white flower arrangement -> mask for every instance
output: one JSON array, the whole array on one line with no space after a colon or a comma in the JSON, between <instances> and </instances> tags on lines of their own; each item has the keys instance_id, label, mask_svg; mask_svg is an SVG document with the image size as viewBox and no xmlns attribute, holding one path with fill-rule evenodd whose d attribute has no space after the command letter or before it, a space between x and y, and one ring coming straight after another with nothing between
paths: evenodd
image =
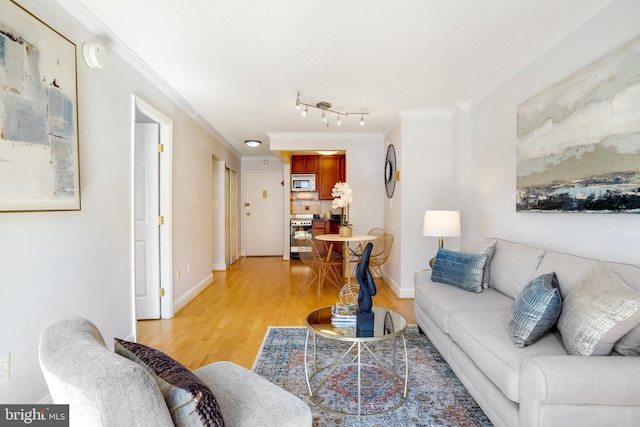
<instances>
[{"instance_id":1,"label":"white flower arrangement","mask_svg":"<svg viewBox=\"0 0 640 427\"><path fill-rule=\"evenodd\" d=\"M332 195L334 198L332 202L332 209L343 208L344 212L342 225L348 225L348 209L349 205L353 200L353 191L349 184L345 182L337 182L334 186L332 190Z\"/></svg>"}]
</instances>

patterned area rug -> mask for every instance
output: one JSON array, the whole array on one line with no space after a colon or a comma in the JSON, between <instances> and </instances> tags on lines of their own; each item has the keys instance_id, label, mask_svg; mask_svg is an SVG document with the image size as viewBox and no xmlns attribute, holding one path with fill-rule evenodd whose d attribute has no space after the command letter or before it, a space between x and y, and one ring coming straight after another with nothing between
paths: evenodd
<instances>
[{"instance_id":1,"label":"patterned area rug","mask_svg":"<svg viewBox=\"0 0 640 427\"><path fill-rule=\"evenodd\" d=\"M307 392L304 363L305 327L270 327L265 337L260 351L254 363L254 371L309 403L313 412L314 426L325 427L379 427L435 426L454 427L491 427L491 423L426 336L419 334L417 326L409 326L406 331L409 370L408 393L405 403L397 409L386 414L361 417L337 415L310 402ZM402 383L382 369L370 368L378 364L366 350L361 355L364 366L361 375L362 392L361 409L364 414L391 408L400 403L402 393L397 392L398 387L402 390ZM357 412L357 370L353 364L347 363L334 371L331 379L327 380L317 397L322 405L348 412ZM326 366L329 361L341 357L351 343L337 341L318 337L316 350L319 366ZM394 350L390 340L380 343L369 344L373 352L385 366L392 367ZM403 378L405 369L401 339L397 339L396 351L397 367ZM308 356L308 369L312 369L312 344ZM312 388L319 382L318 378L325 370L312 379Z\"/></svg>"}]
</instances>

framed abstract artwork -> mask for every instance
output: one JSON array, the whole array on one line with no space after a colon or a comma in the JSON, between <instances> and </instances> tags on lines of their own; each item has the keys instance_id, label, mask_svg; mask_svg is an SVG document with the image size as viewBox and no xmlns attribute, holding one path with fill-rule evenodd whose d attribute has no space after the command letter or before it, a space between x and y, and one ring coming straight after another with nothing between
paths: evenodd
<instances>
[{"instance_id":1,"label":"framed abstract artwork","mask_svg":"<svg viewBox=\"0 0 640 427\"><path fill-rule=\"evenodd\" d=\"M76 59L76 45L10 0L0 0L0 211L35 211L80 210L80 192L78 142Z\"/></svg>"},{"instance_id":2,"label":"framed abstract artwork","mask_svg":"<svg viewBox=\"0 0 640 427\"><path fill-rule=\"evenodd\" d=\"M520 212L640 213L640 38L635 38L555 85L521 104L517 110L517 194L516 209Z\"/></svg>"}]
</instances>

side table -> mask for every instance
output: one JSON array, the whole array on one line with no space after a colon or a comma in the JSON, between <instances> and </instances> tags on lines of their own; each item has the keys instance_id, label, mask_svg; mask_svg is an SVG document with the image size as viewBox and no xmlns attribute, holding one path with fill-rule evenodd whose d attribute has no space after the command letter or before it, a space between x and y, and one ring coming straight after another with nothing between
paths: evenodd
<instances>
[{"instance_id":1,"label":"side table","mask_svg":"<svg viewBox=\"0 0 640 427\"><path fill-rule=\"evenodd\" d=\"M358 337L355 328L334 327L331 323L333 307L325 307L311 312L306 318L307 330L304 355L305 373L308 393L310 400L320 407L336 414L347 415L367 416L390 412L400 407L406 400L408 389L408 357L404 334L407 324L406 318L401 314L390 309L374 306L372 310L375 316L374 336ZM326 391L329 382L344 384L344 378L338 378L340 370L350 368L355 371L357 386L357 410L353 411L337 407L330 402L326 402L319 395ZM390 389L397 399L392 400L389 407L380 407L367 413L363 412L363 368L388 380ZM336 342L346 342L347 350L332 360L320 360L325 366L318 367L317 340L318 335ZM391 348L391 361L383 360L376 346L371 344L388 341ZM404 377L398 372L397 353L397 338L401 339L404 358ZM308 356L311 356L312 366L310 370ZM369 363L362 361L365 355ZM308 349L311 343L313 350Z\"/></svg>"}]
</instances>

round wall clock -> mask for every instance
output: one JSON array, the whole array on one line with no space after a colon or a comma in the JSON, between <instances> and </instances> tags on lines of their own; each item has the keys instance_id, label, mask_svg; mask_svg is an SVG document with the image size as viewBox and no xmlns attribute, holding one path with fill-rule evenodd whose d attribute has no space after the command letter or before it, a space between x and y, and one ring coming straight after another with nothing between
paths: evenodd
<instances>
[{"instance_id":1,"label":"round wall clock","mask_svg":"<svg viewBox=\"0 0 640 427\"><path fill-rule=\"evenodd\" d=\"M384 177L386 189L386 193L388 198L392 198L395 189L396 179L396 157L394 145L390 144L387 150L384 171Z\"/></svg>"}]
</instances>

